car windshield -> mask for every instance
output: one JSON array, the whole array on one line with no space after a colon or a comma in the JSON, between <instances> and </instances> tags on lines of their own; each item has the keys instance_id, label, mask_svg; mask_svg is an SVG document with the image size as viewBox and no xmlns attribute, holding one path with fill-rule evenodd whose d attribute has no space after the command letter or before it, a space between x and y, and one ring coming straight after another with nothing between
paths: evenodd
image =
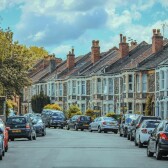
<instances>
[{"instance_id":1,"label":"car windshield","mask_svg":"<svg viewBox=\"0 0 168 168\"><path fill-rule=\"evenodd\" d=\"M15 124L25 124L26 123L26 119L22 117L18 117L20 118L15 118L9 119L8 123Z\"/></svg>"},{"instance_id":2,"label":"car windshield","mask_svg":"<svg viewBox=\"0 0 168 168\"><path fill-rule=\"evenodd\" d=\"M110 117L104 117L103 119L106 121L116 121L114 118Z\"/></svg>"},{"instance_id":3,"label":"car windshield","mask_svg":"<svg viewBox=\"0 0 168 168\"><path fill-rule=\"evenodd\" d=\"M154 128L161 122L157 121L147 121L145 125L146 128Z\"/></svg>"},{"instance_id":4,"label":"car windshield","mask_svg":"<svg viewBox=\"0 0 168 168\"><path fill-rule=\"evenodd\" d=\"M90 121L91 118L88 116L80 116L80 120L83 121Z\"/></svg>"}]
</instances>

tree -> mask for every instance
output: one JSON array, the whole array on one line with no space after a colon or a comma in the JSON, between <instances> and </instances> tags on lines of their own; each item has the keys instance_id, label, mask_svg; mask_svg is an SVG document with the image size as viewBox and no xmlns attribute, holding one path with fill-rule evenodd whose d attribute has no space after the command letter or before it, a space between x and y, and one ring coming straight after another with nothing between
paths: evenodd
<instances>
[{"instance_id":1,"label":"tree","mask_svg":"<svg viewBox=\"0 0 168 168\"><path fill-rule=\"evenodd\" d=\"M0 30L0 80L0 93L4 92L4 89L8 95L16 94L21 96L22 92L22 88L31 84L31 82L28 76L28 70L32 68L33 65L40 56L40 54L42 59L45 56L47 52L42 48L34 47L35 46L28 48L26 46L22 45L17 41L13 42L13 33L9 28L5 30L1 29Z\"/></svg>"},{"instance_id":2,"label":"tree","mask_svg":"<svg viewBox=\"0 0 168 168\"><path fill-rule=\"evenodd\" d=\"M153 95L148 95L146 100L145 113L146 117L147 116L152 114L152 103Z\"/></svg>"},{"instance_id":3,"label":"tree","mask_svg":"<svg viewBox=\"0 0 168 168\"><path fill-rule=\"evenodd\" d=\"M48 96L44 95L43 91L42 93L41 91L39 95L34 95L31 100L31 102L32 110L37 113L41 113L45 105L50 104L50 98Z\"/></svg>"},{"instance_id":4,"label":"tree","mask_svg":"<svg viewBox=\"0 0 168 168\"><path fill-rule=\"evenodd\" d=\"M69 109L67 111L67 117L70 118L74 116L75 115L81 115L82 114L78 106L76 105L71 105Z\"/></svg>"}]
</instances>

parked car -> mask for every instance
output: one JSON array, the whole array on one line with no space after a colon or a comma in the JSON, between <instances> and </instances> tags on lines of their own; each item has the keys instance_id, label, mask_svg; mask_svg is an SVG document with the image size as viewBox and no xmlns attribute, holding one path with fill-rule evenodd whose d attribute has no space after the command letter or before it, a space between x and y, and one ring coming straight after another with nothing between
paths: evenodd
<instances>
[{"instance_id":1,"label":"parked car","mask_svg":"<svg viewBox=\"0 0 168 168\"><path fill-rule=\"evenodd\" d=\"M8 150L8 141L9 137L8 136L8 132L9 128L5 126L5 124L2 120L1 118L0 121L0 128L2 129L4 138L4 144L5 152L9 151Z\"/></svg>"},{"instance_id":2,"label":"parked car","mask_svg":"<svg viewBox=\"0 0 168 168\"><path fill-rule=\"evenodd\" d=\"M4 146L4 140L3 131L0 127L0 160L2 160L5 153Z\"/></svg>"},{"instance_id":3,"label":"parked car","mask_svg":"<svg viewBox=\"0 0 168 168\"><path fill-rule=\"evenodd\" d=\"M12 141L14 141L15 138L28 138L28 140L36 140L36 133L30 118L26 116L13 116L8 118L6 123L7 127L9 127L10 128L8 132L9 134L9 139Z\"/></svg>"},{"instance_id":4,"label":"parked car","mask_svg":"<svg viewBox=\"0 0 168 168\"><path fill-rule=\"evenodd\" d=\"M140 127L141 123L145 120L150 120L148 119L155 120L161 120L161 118L156 116L149 116L139 115L137 119L135 121L132 126L132 129L130 135L131 133L130 137L134 139L135 145L138 145L136 141L136 130Z\"/></svg>"},{"instance_id":5,"label":"parked car","mask_svg":"<svg viewBox=\"0 0 168 168\"><path fill-rule=\"evenodd\" d=\"M118 127L119 129L118 123L119 122L115 119L111 117L99 117L95 119L94 120L94 121L90 123L89 127L89 131L91 132L94 131L98 131L100 134L103 130L105 134L106 133L110 131L111 131L117 134L118 132Z\"/></svg>"},{"instance_id":6,"label":"parked car","mask_svg":"<svg viewBox=\"0 0 168 168\"><path fill-rule=\"evenodd\" d=\"M59 111L52 111L52 112L49 118L49 122L48 126L49 128L52 127L57 128L58 127L63 129L63 128L66 124L66 118L63 112Z\"/></svg>"},{"instance_id":7,"label":"parked car","mask_svg":"<svg viewBox=\"0 0 168 168\"><path fill-rule=\"evenodd\" d=\"M69 120L67 124L67 130L71 129L71 128L76 130L77 131L79 129L81 129L82 132L84 129L88 129L89 127L90 122L91 124L91 118L90 116L80 115L76 115L71 118Z\"/></svg>"},{"instance_id":8,"label":"parked car","mask_svg":"<svg viewBox=\"0 0 168 168\"><path fill-rule=\"evenodd\" d=\"M40 135L45 136L46 134L46 129L45 125L42 120L43 119L36 117L38 118L34 118L32 122L33 125L35 129L36 133L36 135Z\"/></svg>"},{"instance_id":9,"label":"parked car","mask_svg":"<svg viewBox=\"0 0 168 168\"><path fill-rule=\"evenodd\" d=\"M119 130L120 136L124 135L122 136L127 137L128 133L128 128L130 125L131 121L137 118L139 116L136 114L127 114L123 115L123 116L121 120L121 122L119 126Z\"/></svg>"},{"instance_id":10,"label":"parked car","mask_svg":"<svg viewBox=\"0 0 168 168\"><path fill-rule=\"evenodd\" d=\"M139 148L143 147L142 146L147 144L149 137L151 133L160 122L160 120L144 120L139 128L137 129L136 134L136 141L138 145Z\"/></svg>"},{"instance_id":11,"label":"parked car","mask_svg":"<svg viewBox=\"0 0 168 168\"><path fill-rule=\"evenodd\" d=\"M160 122L160 123L154 130L151 134L150 138L149 138L147 146L147 155L148 157L152 157L154 154L155 153L157 161L158 160L159 160L164 156L168 155L168 120L164 120Z\"/></svg>"},{"instance_id":12,"label":"parked car","mask_svg":"<svg viewBox=\"0 0 168 168\"><path fill-rule=\"evenodd\" d=\"M46 127L50 126L49 125L50 117L52 113L53 113L51 109L43 109L42 113L41 114L42 121L44 122Z\"/></svg>"}]
</instances>

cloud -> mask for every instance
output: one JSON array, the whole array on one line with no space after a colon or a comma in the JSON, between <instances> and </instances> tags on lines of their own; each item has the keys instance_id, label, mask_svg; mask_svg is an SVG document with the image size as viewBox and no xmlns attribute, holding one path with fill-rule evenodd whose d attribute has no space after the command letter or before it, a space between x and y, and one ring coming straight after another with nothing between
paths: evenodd
<instances>
[{"instance_id":1,"label":"cloud","mask_svg":"<svg viewBox=\"0 0 168 168\"><path fill-rule=\"evenodd\" d=\"M60 44L66 40L70 40L79 38L86 30L91 29L97 29L106 24L107 14L104 8L97 6L93 8L86 12L84 11L77 11L76 7L80 5L79 4L75 6L73 10L71 11L62 10L60 11L59 7L63 9L66 8L59 3L63 1L54 1L56 3L52 3L53 1L45 1L45 3L39 3L42 1L38 0L36 1L32 1L31 8L29 3L22 7L23 13L20 22L18 23L15 36L20 39L24 39L21 37L25 37L23 42L28 44L33 42L35 46L36 45L46 45ZM39 32L44 32L40 36L45 38L36 38L39 37ZM88 2L88 0L84 1L79 1L83 4ZM95 3L91 3L93 7ZM99 0L98 2L103 2Z\"/></svg>"}]
</instances>

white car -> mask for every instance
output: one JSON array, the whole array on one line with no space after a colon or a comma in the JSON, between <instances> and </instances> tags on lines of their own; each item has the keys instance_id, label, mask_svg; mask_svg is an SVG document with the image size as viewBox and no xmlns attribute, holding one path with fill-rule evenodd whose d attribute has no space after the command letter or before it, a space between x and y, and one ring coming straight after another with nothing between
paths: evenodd
<instances>
[{"instance_id":1,"label":"white car","mask_svg":"<svg viewBox=\"0 0 168 168\"><path fill-rule=\"evenodd\" d=\"M136 131L136 141L138 145L139 149L140 148L145 144L146 145L151 134L154 129L160 122L160 120L144 120L141 125Z\"/></svg>"},{"instance_id":2,"label":"white car","mask_svg":"<svg viewBox=\"0 0 168 168\"><path fill-rule=\"evenodd\" d=\"M90 132L94 131L98 131L100 134L103 130L105 134L106 133L110 131L114 132L116 135L118 132L118 127L119 129L118 123L119 122L115 119L111 117L99 117L95 119L94 120L94 121L90 123L89 128L89 130Z\"/></svg>"}]
</instances>

